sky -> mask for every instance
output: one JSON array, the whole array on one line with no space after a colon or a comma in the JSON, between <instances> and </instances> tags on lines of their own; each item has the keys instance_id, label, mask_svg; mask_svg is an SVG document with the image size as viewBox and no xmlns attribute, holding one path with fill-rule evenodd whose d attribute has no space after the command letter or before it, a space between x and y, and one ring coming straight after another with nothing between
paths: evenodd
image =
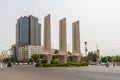
<instances>
[{"instance_id":1,"label":"sky","mask_svg":"<svg viewBox=\"0 0 120 80\"><path fill-rule=\"evenodd\" d=\"M35 16L39 18L39 23L43 24L42 25L42 44L43 46L43 41L44 17L50 13L51 15L51 32L52 48L54 48L58 49L59 44L59 20L65 17L66 17L67 23L67 46L70 45L68 49L71 51L72 43L72 22L74 22L78 20L80 21L80 40L81 51L83 54L84 56L85 50L85 46L84 42L88 42L88 51L95 51L97 47L99 50L100 48L101 55L105 56L108 55L120 55L120 4L119 6L120 2L119 0L0 0L0 52L3 50L5 50L11 47L11 45L15 44L15 36L17 19L22 16L27 16L31 15Z\"/></svg>"}]
</instances>

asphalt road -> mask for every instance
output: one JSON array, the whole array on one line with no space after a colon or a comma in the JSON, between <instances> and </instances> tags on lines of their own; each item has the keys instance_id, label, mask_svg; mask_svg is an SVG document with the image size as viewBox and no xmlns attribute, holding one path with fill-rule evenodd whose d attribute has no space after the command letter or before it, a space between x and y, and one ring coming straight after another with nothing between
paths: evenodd
<instances>
[{"instance_id":1,"label":"asphalt road","mask_svg":"<svg viewBox=\"0 0 120 80\"><path fill-rule=\"evenodd\" d=\"M16 66L9 68L5 68L4 70L0 70L0 80L120 80L120 74L118 70L116 69L118 71L117 73L113 72L115 73L109 72L104 72L104 70L105 68L107 69L105 66L104 68L102 67L97 66L92 66L84 68L83 67L81 68L35 68L31 66ZM101 70L97 71L92 71L92 69L97 70L99 68ZM111 67L110 71L112 69ZM91 72L90 70L91 68ZM103 72L100 72L101 71Z\"/></svg>"}]
</instances>

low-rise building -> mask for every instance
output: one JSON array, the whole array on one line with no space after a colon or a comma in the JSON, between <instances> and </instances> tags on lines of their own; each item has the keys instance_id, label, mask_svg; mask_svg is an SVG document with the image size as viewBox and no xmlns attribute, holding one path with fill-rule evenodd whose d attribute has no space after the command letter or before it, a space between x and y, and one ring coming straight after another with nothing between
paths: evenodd
<instances>
[{"instance_id":1,"label":"low-rise building","mask_svg":"<svg viewBox=\"0 0 120 80\"><path fill-rule=\"evenodd\" d=\"M18 52L18 60L21 61L27 61L30 57L31 59L31 55L34 54L41 54L43 51L43 47L42 46L28 45L27 46L19 47Z\"/></svg>"},{"instance_id":2,"label":"low-rise building","mask_svg":"<svg viewBox=\"0 0 120 80\"><path fill-rule=\"evenodd\" d=\"M0 61L1 61L7 58L11 58L11 56L9 52L9 50L6 50L2 51L2 52L0 56Z\"/></svg>"}]
</instances>

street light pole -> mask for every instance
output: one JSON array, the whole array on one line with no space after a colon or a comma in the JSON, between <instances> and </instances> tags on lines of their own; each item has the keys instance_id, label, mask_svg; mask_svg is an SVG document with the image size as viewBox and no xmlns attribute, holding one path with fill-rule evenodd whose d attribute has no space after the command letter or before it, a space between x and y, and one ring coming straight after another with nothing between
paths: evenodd
<instances>
[{"instance_id":1,"label":"street light pole","mask_svg":"<svg viewBox=\"0 0 120 80\"><path fill-rule=\"evenodd\" d=\"M87 62L87 50L88 52L87 46L87 42L85 42L85 58Z\"/></svg>"},{"instance_id":2,"label":"street light pole","mask_svg":"<svg viewBox=\"0 0 120 80\"><path fill-rule=\"evenodd\" d=\"M68 44L68 51L69 53L69 48L71 44Z\"/></svg>"}]
</instances>

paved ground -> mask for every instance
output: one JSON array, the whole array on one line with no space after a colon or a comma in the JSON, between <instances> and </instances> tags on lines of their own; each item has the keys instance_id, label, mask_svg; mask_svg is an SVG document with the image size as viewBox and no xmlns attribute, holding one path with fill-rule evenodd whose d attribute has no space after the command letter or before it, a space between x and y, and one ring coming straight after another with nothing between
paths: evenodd
<instances>
[{"instance_id":1,"label":"paved ground","mask_svg":"<svg viewBox=\"0 0 120 80\"><path fill-rule=\"evenodd\" d=\"M120 67L113 68L111 65L109 68L107 68L104 66L93 66L85 67L81 67L77 68L79 67L65 68L34 68L33 66L29 66L25 65L27 66L14 66L11 68L5 68L4 70L0 70L0 80L120 80Z\"/></svg>"},{"instance_id":2,"label":"paved ground","mask_svg":"<svg viewBox=\"0 0 120 80\"><path fill-rule=\"evenodd\" d=\"M88 67L77 67L71 68L67 68L69 70L75 70L84 71L95 72L99 72L112 73L120 73L120 66L116 66L116 67L111 66L107 67L103 66L89 65ZM58 68L61 69L66 69L66 68Z\"/></svg>"}]
</instances>

